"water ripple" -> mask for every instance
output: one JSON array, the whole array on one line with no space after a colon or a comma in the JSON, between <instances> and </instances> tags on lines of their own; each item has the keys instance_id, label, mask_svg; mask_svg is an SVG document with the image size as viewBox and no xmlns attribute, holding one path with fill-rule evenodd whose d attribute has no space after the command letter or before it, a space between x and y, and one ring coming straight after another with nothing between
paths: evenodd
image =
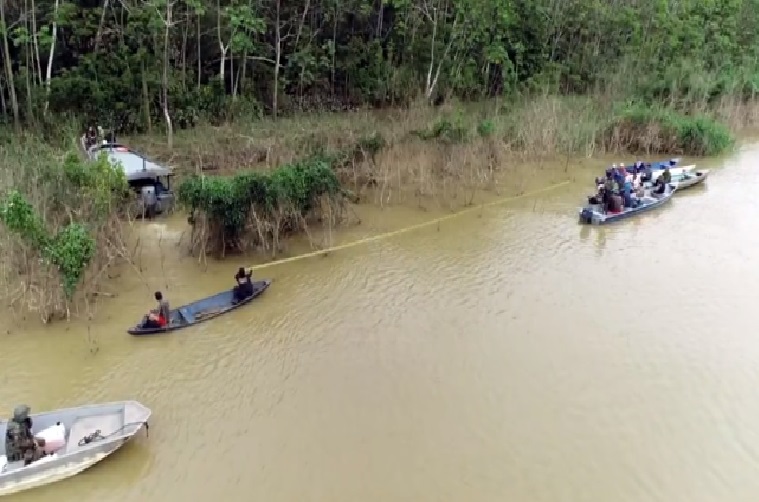
<instances>
[{"instance_id":1,"label":"water ripple","mask_svg":"<svg viewBox=\"0 0 759 502\"><path fill-rule=\"evenodd\" d=\"M755 398L759 361L753 312L759 264L759 220L750 217L759 207L753 188L759 176L752 166L759 150L747 147L712 173L707 189L678 195L668 208L623 224L600 228L579 227L574 216L587 188L581 182L540 199L491 208L412 233L314 259L260 271L275 279L269 291L249 307L174 335L137 340L122 333L153 288L123 298L87 331L72 324L70 333L12 334L3 340L3 402L34 401L35 408L49 408L91 401L136 398L154 408L155 417L150 439L140 438L90 472L52 487L19 495L18 500L40 501L56 499L150 501L220 497L235 500L293 501L479 500L580 501L753 501L759 488L755 473L759 459L759 406ZM200 275L191 260L177 262L161 274L174 304L226 286L234 265L213 263ZM28 364L30 352L41 364Z\"/></svg>"}]
</instances>

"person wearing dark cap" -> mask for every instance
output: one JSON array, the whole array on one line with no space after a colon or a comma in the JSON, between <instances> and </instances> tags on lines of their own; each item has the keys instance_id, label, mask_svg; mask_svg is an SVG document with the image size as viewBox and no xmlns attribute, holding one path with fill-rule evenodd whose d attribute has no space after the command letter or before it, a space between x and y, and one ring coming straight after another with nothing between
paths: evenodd
<instances>
[{"instance_id":1,"label":"person wearing dark cap","mask_svg":"<svg viewBox=\"0 0 759 502\"><path fill-rule=\"evenodd\" d=\"M233 299L234 303L238 303L253 295L253 285L251 280L252 272L251 268L247 270L241 266L235 275L236 286L233 289Z\"/></svg>"},{"instance_id":2,"label":"person wearing dark cap","mask_svg":"<svg viewBox=\"0 0 759 502\"><path fill-rule=\"evenodd\" d=\"M158 303L156 309L150 311L143 321L142 326L144 328L148 328L152 329L163 328L168 325L170 317L170 309L168 301L164 299L162 293L159 291L154 294L155 299Z\"/></svg>"}]
</instances>

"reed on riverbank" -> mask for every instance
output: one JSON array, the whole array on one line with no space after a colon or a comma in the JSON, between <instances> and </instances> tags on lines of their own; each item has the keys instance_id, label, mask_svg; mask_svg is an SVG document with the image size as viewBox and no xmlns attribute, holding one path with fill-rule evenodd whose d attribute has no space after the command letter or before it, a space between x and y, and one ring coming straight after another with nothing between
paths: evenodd
<instances>
[{"instance_id":1,"label":"reed on riverbank","mask_svg":"<svg viewBox=\"0 0 759 502\"><path fill-rule=\"evenodd\" d=\"M250 169L263 171L326 152L343 152L343 160L333 164L341 182L353 192L383 205L428 197L439 198L458 208L471 202L477 190L498 190L499 174L518 164L554 158L619 153L642 155L713 155L733 146L733 132L754 120L759 109L749 102L735 103L700 112L684 112L632 102L621 105L595 97L562 97L542 95L523 100L497 100L479 103L450 102L436 107L421 103L402 109L305 115L273 121L238 122L216 127L200 127L179 133L171 150L165 148L160 137L134 137L133 142L162 160L171 162L185 172L233 172ZM719 119L723 117L731 119L730 127Z\"/></svg>"},{"instance_id":2,"label":"reed on riverbank","mask_svg":"<svg viewBox=\"0 0 759 502\"><path fill-rule=\"evenodd\" d=\"M3 285L0 296L16 312L36 312L45 323L55 316L66 316L89 311L91 297L111 265L130 256L125 240L124 224L129 218L125 211L129 198L124 173L104 158L85 164L76 149L68 152L40 142L34 137L23 135L13 138L0 146L2 196L0 202L0 280Z\"/></svg>"}]
</instances>

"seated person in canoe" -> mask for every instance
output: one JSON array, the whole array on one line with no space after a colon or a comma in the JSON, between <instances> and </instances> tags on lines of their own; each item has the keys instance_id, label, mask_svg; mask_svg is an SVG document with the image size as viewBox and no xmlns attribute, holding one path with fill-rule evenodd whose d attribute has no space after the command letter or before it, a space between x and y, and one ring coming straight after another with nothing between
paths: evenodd
<instances>
[{"instance_id":1,"label":"seated person in canoe","mask_svg":"<svg viewBox=\"0 0 759 502\"><path fill-rule=\"evenodd\" d=\"M8 462L15 462L23 460L25 465L27 465L43 457L45 453L43 449L45 445L44 439L39 439L35 438L32 432L32 420L30 416L30 407L26 405L19 405L14 409L12 418L7 423L5 443L5 452Z\"/></svg>"},{"instance_id":2,"label":"seated person in canoe","mask_svg":"<svg viewBox=\"0 0 759 502\"><path fill-rule=\"evenodd\" d=\"M668 166L664 170L664 171L660 177L655 181L655 187L654 193L659 195L664 194L667 186L671 183L672 179L672 175Z\"/></svg>"},{"instance_id":3,"label":"seated person in canoe","mask_svg":"<svg viewBox=\"0 0 759 502\"><path fill-rule=\"evenodd\" d=\"M233 299L234 303L238 303L253 295L253 286L251 278L252 274L252 269L247 269L240 267L234 277L236 284L233 289Z\"/></svg>"},{"instance_id":4,"label":"seated person in canoe","mask_svg":"<svg viewBox=\"0 0 759 502\"><path fill-rule=\"evenodd\" d=\"M141 327L144 328L162 328L167 326L170 318L170 309L168 301L164 299L161 292L157 291L154 295L155 299L158 303L157 308L150 311L144 320Z\"/></svg>"}]
</instances>

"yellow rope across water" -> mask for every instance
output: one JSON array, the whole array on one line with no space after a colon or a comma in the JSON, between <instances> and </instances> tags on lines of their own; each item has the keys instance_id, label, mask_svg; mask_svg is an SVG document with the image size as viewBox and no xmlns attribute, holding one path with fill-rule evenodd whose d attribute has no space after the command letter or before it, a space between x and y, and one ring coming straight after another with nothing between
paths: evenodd
<instances>
[{"instance_id":1,"label":"yellow rope across water","mask_svg":"<svg viewBox=\"0 0 759 502\"><path fill-rule=\"evenodd\" d=\"M437 224L486 207L499 205L547 192L569 184L570 180L567 180L541 189L515 196L504 198L475 206L464 209L435 219L384 233L319 250L249 267L250 270L256 270L269 267L314 257L326 255L333 252L350 248L376 241L387 239L392 237Z\"/></svg>"}]
</instances>

